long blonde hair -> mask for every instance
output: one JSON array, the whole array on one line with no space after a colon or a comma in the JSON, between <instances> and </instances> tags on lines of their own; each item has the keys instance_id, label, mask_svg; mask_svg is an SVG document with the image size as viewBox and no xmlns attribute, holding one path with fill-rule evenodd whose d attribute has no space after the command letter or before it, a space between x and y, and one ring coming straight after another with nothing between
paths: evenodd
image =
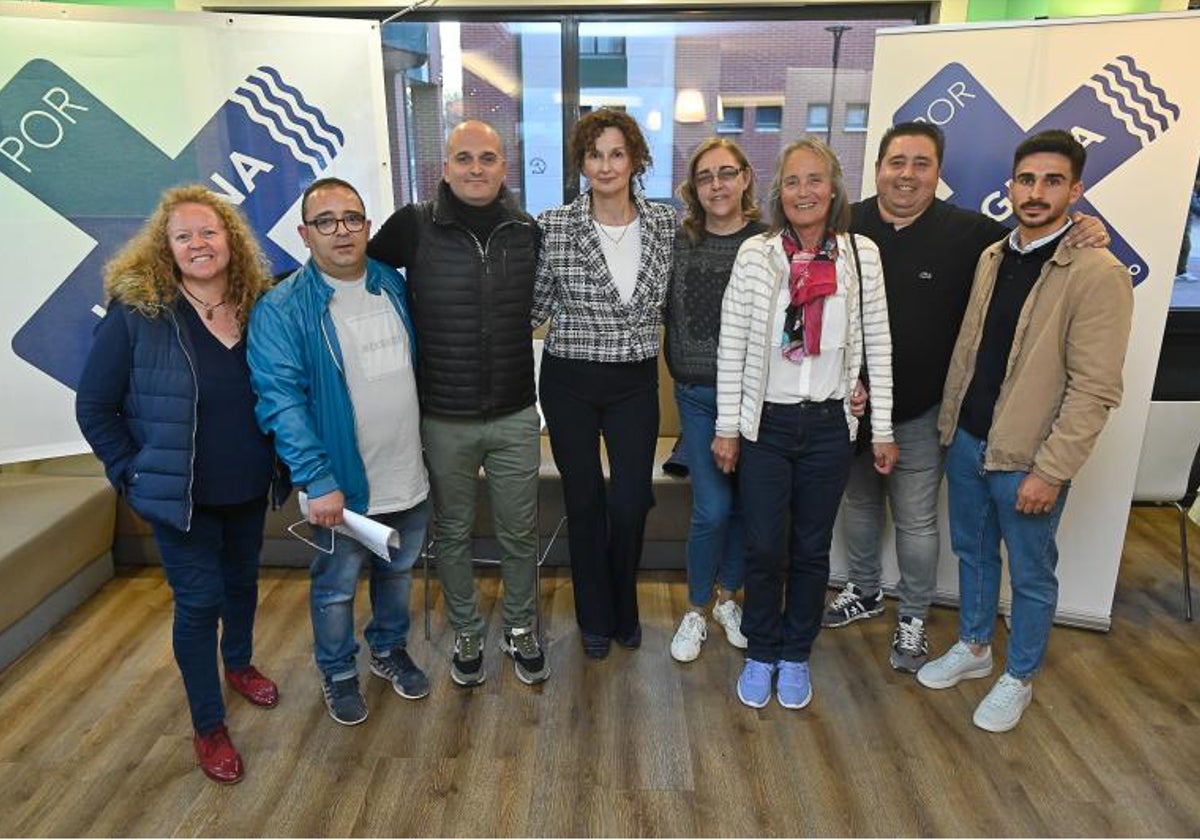
<instances>
[{"instance_id":1,"label":"long blonde hair","mask_svg":"<svg viewBox=\"0 0 1200 840\"><path fill-rule=\"evenodd\" d=\"M245 329L253 305L271 284L270 268L247 221L235 207L200 184L171 188L164 193L156 209L138 232L104 267L104 289L107 297L126 304L151 317L156 317L177 299L181 274L170 247L167 228L171 214L182 204L199 204L211 208L220 219L226 231L230 252L226 298L234 309L240 326Z\"/></svg>"},{"instance_id":2,"label":"long blonde hair","mask_svg":"<svg viewBox=\"0 0 1200 840\"><path fill-rule=\"evenodd\" d=\"M724 149L730 152L738 162L740 167L748 174L748 184L742 195L740 211L747 221L757 221L761 215L755 196L755 176L753 168L740 146L731 139L713 136L701 142L694 151L689 161L687 178L680 184L677 191L680 198L685 203L685 215L682 222L685 233L693 244L697 243L704 237L706 221L706 213L699 199L694 180L699 160L710 151L717 149Z\"/></svg>"}]
</instances>

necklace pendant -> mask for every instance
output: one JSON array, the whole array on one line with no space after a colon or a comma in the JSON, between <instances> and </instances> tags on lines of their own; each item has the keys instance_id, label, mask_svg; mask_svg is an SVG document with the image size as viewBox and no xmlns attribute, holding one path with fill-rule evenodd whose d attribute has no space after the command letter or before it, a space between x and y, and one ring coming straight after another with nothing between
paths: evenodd
<instances>
[{"instance_id":1,"label":"necklace pendant","mask_svg":"<svg viewBox=\"0 0 1200 840\"><path fill-rule=\"evenodd\" d=\"M212 321L214 316L213 313L213 308L206 309L206 320Z\"/></svg>"}]
</instances>

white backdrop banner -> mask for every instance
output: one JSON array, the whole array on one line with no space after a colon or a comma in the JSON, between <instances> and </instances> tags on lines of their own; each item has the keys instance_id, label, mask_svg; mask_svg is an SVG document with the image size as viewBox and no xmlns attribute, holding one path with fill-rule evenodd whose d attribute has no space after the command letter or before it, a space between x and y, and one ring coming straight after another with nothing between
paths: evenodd
<instances>
[{"instance_id":1,"label":"white backdrop banner","mask_svg":"<svg viewBox=\"0 0 1200 840\"><path fill-rule=\"evenodd\" d=\"M1200 19L1193 15L1152 15L1013 25L918 27L880 31L877 35L868 148L873 153L887 126L914 118L939 124L948 138L939 197L1014 225L1006 196L1014 149L1025 136L1049 128L1069 129L1086 145L1085 192L1078 208L1102 217L1113 237L1112 252L1128 266L1135 289L1134 323L1126 362L1124 404L1113 414L1092 455L1072 486L1059 536L1059 620L1103 628L1108 627L1138 458L1200 143L1200 85L1196 84L1195 44L1200 43ZM939 595L957 599L957 564L950 547L943 496ZM887 536L885 582L897 580L893 539ZM835 574L846 569L841 541L835 555ZM874 194L873 173L866 172L863 195Z\"/></svg>"},{"instance_id":2,"label":"white backdrop banner","mask_svg":"<svg viewBox=\"0 0 1200 840\"><path fill-rule=\"evenodd\" d=\"M166 187L199 182L240 207L255 229L276 273L291 271L307 258L297 230L301 192L316 178L334 174L357 185L373 218L384 219L392 210L382 61L378 25L371 22L199 13L146 12L36 3L0 3L0 286L5 304L0 307L0 463L87 451L74 421L73 395L95 324L103 314L102 266L145 220Z\"/></svg>"}]
</instances>

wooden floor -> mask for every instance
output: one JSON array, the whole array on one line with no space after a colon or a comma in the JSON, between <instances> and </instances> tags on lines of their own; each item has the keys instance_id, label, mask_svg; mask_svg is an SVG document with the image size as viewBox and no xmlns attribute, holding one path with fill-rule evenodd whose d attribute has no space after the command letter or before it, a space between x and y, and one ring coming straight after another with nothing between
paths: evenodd
<instances>
[{"instance_id":1,"label":"wooden floor","mask_svg":"<svg viewBox=\"0 0 1200 840\"><path fill-rule=\"evenodd\" d=\"M892 617L821 634L813 660L815 701L804 711L745 709L732 694L742 657L714 632L698 662L678 666L666 651L687 594L680 574L646 575L639 588L645 639L639 652L619 650L599 664L581 657L568 577L547 575L542 592L553 678L541 688L525 688L496 649L499 617L494 577L482 584L481 606L490 621L484 686L459 690L447 677L451 634L438 610L431 644L420 631L421 584L414 586L412 653L430 672L435 688L425 701L404 701L380 679L364 676L371 718L356 728L341 728L326 715L311 658L306 575L292 570L263 573L255 662L280 682L282 701L275 710L259 710L231 696L228 724L249 768L244 783L227 789L208 782L195 767L183 691L170 653L171 597L159 570L125 570L39 646L0 676L0 835L70 836L779 835L1200 835L1200 625L1181 621L1174 512L1139 509L1132 516L1110 634L1056 628L1033 704L1016 732L996 736L973 728L970 715L990 680L932 693L887 666ZM955 612L938 609L930 633L938 653L954 638Z\"/></svg>"}]
</instances>

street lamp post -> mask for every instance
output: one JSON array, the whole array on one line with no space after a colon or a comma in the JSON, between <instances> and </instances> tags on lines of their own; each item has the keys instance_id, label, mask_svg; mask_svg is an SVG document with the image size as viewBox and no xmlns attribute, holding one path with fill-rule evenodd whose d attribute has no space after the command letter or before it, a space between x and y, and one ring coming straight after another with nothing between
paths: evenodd
<instances>
[{"instance_id":1,"label":"street lamp post","mask_svg":"<svg viewBox=\"0 0 1200 840\"><path fill-rule=\"evenodd\" d=\"M829 101L829 109L826 136L826 142L831 145L832 139L832 129L834 117L834 104L836 92L836 84L840 53L840 45L843 34L854 27L842 24L836 24L825 27L825 31L830 32L833 37L832 66L831 77L831 87Z\"/></svg>"}]
</instances>

